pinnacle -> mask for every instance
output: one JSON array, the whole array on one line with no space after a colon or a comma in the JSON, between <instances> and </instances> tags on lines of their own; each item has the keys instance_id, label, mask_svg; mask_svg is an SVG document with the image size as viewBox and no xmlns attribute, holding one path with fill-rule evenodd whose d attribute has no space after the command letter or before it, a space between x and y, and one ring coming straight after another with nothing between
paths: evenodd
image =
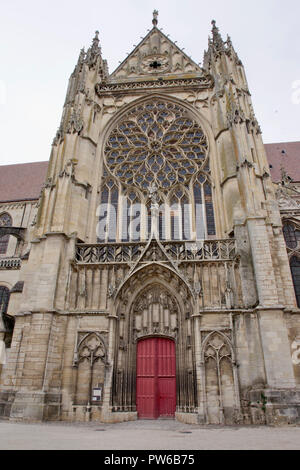
<instances>
[{"instance_id":1,"label":"pinnacle","mask_svg":"<svg viewBox=\"0 0 300 470\"><path fill-rule=\"evenodd\" d=\"M94 44L98 45L99 43L99 32L97 29L95 32L95 37L93 39L93 44Z\"/></svg>"},{"instance_id":2,"label":"pinnacle","mask_svg":"<svg viewBox=\"0 0 300 470\"><path fill-rule=\"evenodd\" d=\"M153 12L153 16L152 23L154 26L155 27L157 26L158 22L158 10L154 10Z\"/></svg>"}]
</instances>

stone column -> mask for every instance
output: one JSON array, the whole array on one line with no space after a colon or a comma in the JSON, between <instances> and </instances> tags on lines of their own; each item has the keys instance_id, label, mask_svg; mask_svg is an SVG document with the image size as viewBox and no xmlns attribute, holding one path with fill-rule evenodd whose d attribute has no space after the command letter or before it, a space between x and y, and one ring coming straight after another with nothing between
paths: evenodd
<instances>
[{"instance_id":1,"label":"stone column","mask_svg":"<svg viewBox=\"0 0 300 470\"><path fill-rule=\"evenodd\" d=\"M112 411L111 400L112 385L114 365L114 347L115 343L116 325L117 317L115 314L111 314L108 316L109 324L108 352L107 355L107 363L103 393L102 412L102 421L107 422L111 422L112 420L110 416Z\"/></svg>"},{"instance_id":2,"label":"stone column","mask_svg":"<svg viewBox=\"0 0 300 470\"><path fill-rule=\"evenodd\" d=\"M202 372L203 367L201 363L201 330L200 332L201 324L201 315L197 312L194 316L194 321L195 343L195 350L196 372L197 388L198 410L198 418L199 424L204 424L206 419L205 416L205 385L203 382L203 370Z\"/></svg>"}]
</instances>

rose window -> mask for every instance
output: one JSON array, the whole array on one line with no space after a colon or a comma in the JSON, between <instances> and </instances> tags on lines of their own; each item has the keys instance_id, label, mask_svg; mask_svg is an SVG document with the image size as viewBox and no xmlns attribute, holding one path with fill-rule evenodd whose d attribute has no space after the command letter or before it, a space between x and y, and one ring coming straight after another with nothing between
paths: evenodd
<instances>
[{"instance_id":1,"label":"rose window","mask_svg":"<svg viewBox=\"0 0 300 470\"><path fill-rule=\"evenodd\" d=\"M208 147L206 138L200 126L189 116L188 112L176 104L168 103L158 100L154 100L149 103L137 106L132 110L126 116L111 133L106 143L105 152L107 165L112 174L120 180L125 185L139 187L144 193L148 193L149 187L154 184L162 193L167 193L172 186L177 183L187 185L193 176L201 169L207 170Z\"/></svg>"}]
</instances>

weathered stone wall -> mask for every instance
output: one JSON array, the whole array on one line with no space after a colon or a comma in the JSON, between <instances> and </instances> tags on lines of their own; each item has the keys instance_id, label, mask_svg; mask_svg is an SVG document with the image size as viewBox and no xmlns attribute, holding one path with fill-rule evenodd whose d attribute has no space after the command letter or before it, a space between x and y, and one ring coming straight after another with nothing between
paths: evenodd
<instances>
[{"instance_id":1,"label":"weathered stone wall","mask_svg":"<svg viewBox=\"0 0 300 470\"><path fill-rule=\"evenodd\" d=\"M82 51L70 81L60 127L54 141L46 180L39 203L35 227L26 231L26 242L31 241L30 254L20 270L6 272L3 281L10 288L18 281L24 282L23 292L15 293L8 310L16 319L11 351L1 373L0 414L11 419L59 420L99 420L113 422L137 418L135 399L136 346L139 339L157 335L171 338L176 343L177 391L177 418L185 422L223 424L244 423L251 424L299 422L299 318L281 225L281 221L258 123L254 115L244 69L229 39L225 43L213 23L213 38L205 55L203 71L155 28L144 41L141 55L135 53L109 77L102 57L97 34L86 56ZM150 100L168 102L173 110L177 107L202 128L206 141L210 164L204 169L211 182L216 234L215 240L200 241L200 246L188 249L185 244L158 241L153 230L151 242L121 244L97 245L97 208L100 202L101 184L105 170L105 144L109 135L134 107L144 107ZM162 62L162 76L152 75L149 64L163 43L171 63ZM24 225L30 226L36 208L24 205ZM149 193L142 196L152 207L153 224L156 219L154 195ZM14 220L21 222L20 206Z\"/></svg>"}]
</instances>

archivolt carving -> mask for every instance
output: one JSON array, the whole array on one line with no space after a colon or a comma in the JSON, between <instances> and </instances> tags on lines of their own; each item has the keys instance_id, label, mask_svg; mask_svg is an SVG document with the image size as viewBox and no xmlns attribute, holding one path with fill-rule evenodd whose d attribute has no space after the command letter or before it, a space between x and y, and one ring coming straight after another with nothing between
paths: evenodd
<instances>
[{"instance_id":1,"label":"archivolt carving","mask_svg":"<svg viewBox=\"0 0 300 470\"><path fill-rule=\"evenodd\" d=\"M179 411L194 412L197 406L196 375L195 367L190 368L194 358L194 343L192 339L192 322L190 316L192 310L191 299L180 280L171 279L166 286L165 276L161 280L150 267L140 273L147 275L148 279L138 276L132 286L130 282L126 284L126 292L122 292L118 298L120 302L117 308L119 321L116 326L116 345L115 352L112 402L113 410L118 411L135 411L136 407L135 395L136 391L136 349L138 340L148 336L166 336L175 340L176 352L176 376L178 392L177 408ZM140 292L136 297L133 292ZM147 286L142 288L142 284Z\"/></svg>"},{"instance_id":2,"label":"archivolt carving","mask_svg":"<svg viewBox=\"0 0 300 470\"><path fill-rule=\"evenodd\" d=\"M144 266L140 266L137 270L129 272L127 276L116 291L115 296L117 303L129 302L133 292L137 292L151 280L161 281L163 285L166 283L174 293L179 295L181 300L183 301L190 297L193 298L193 291L187 280L180 274L170 267L164 266L159 263L152 263Z\"/></svg>"},{"instance_id":3,"label":"archivolt carving","mask_svg":"<svg viewBox=\"0 0 300 470\"><path fill-rule=\"evenodd\" d=\"M170 297L167 291L160 286L156 285L151 287L140 295L133 308L132 327L134 332L133 341L135 342L141 337L149 335L166 335L175 338L178 328L178 307L174 299Z\"/></svg>"}]
</instances>

